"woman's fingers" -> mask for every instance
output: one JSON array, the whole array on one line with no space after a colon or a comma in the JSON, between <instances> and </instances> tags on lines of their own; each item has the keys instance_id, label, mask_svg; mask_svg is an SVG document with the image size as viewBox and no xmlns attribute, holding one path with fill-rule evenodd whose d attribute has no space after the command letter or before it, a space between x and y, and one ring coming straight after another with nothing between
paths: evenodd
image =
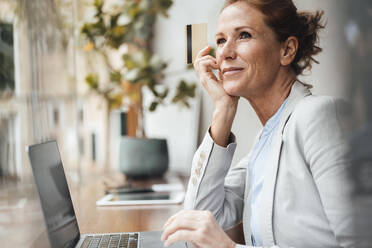
<instances>
[{"instance_id":1,"label":"woman's fingers","mask_svg":"<svg viewBox=\"0 0 372 248\"><path fill-rule=\"evenodd\" d=\"M207 71L211 71L210 68L214 69L218 69L217 61L216 60L213 56L207 55L206 56L196 59L194 63L194 67L196 71L200 74ZM208 67L205 66L207 61L208 63Z\"/></svg>"},{"instance_id":2,"label":"woman's fingers","mask_svg":"<svg viewBox=\"0 0 372 248\"><path fill-rule=\"evenodd\" d=\"M206 80L212 80L217 82L218 80L214 73L210 70L206 70L200 77L202 83L206 83ZM209 61L204 61L200 63L201 68L202 67L212 67L214 66L213 62Z\"/></svg>"},{"instance_id":3,"label":"woman's fingers","mask_svg":"<svg viewBox=\"0 0 372 248\"><path fill-rule=\"evenodd\" d=\"M161 239L162 241L167 240L169 236L176 232L176 231L181 229L190 230L196 230L198 227L198 222L193 219L187 218L177 218L170 224L165 228L162 234Z\"/></svg>"},{"instance_id":4,"label":"woman's fingers","mask_svg":"<svg viewBox=\"0 0 372 248\"><path fill-rule=\"evenodd\" d=\"M194 62L194 67L197 72L198 72L200 80L204 87L208 88L215 87L207 84L214 83L218 83L219 80L213 72L213 70L218 70L219 68L216 58L210 55L208 55L210 48L211 47L207 46L199 52L195 61Z\"/></svg>"},{"instance_id":5,"label":"woman's fingers","mask_svg":"<svg viewBox=\"0 0 372 248\"><path fill-rule=\"evenodd\" d=\"M201 82L203 86L207 91L215 105L223 105L230 104L236 100L232 99L232 96L228 95L223 86L223 76L220 70L219 65L217 59L212 56L208 54L210 52L210 48L211 47L207 46L200 51L197 56L194 62L194 66L195 70L198 74ZM217 70L219 75L217 75L212 71Z\"/></svg>"},{"instance_id":6,"label":"woman's fingers","mask_svg":"<svg viewBox=\"0 0 372 248\"><path fill-rule=\"evenodd\" d=\"M197 57L196 55L196 59L199 58L204 57L202 56L208 55L211 47L209 45L207 46L198 52Z\"/></svg>"},{"instance_id":7,"label":"woman's fingers","mask_svg":"<svg viewBox=\"0 0 372 248\"><path fill-rule=\"evenodd\" d=\"M169 225L179 216L184 214L187 210L182 210L178 212L170 217L163 226L163 230L164 229Z\"/></svg>"},{"instance_id":8,"label":"woman's fingers","mask_svg":"<svg viewBox=\"0 0 372 248\"><path fill-rule=\"evenodd\" d=\"M219 71L218 69L219 80L221 83L223 79L223 75L220 69Z\"/></svg>"},{"instance_id":9,"label":"woman's fingers","mask_svg":"<svg viewBox=\"0 0 372 248\"><path fill-rule=\"evenodd\" d=\"M183 229L179 230L178 230L169 236L164 243L164 246L167 247L174 243L181 241L186 241L186 240L193 243L197 243L195 239L197 234L196 235L195 231Z\"/></svg>"},{"instance_id":10,"label":"woman's fingers","mask_svg":"<svg viewBox=\"0 0 372 248\"><path fill-rule=\"evenodd\" d=\"M163 228L164 229L163 233L162 238L166 239L166 235L167 236L173 231L178 228L195 229L197 228L200 223L202 218L205 214L203 216L203 213L208 211L185 210L182 210L170 217L164 225Z\"/></svg>"},{"instance_id":11,"label":"woman's fingers","mask_svg":"<svg viewBox=\"0 0 372 248\"><path fill-rule=\"evenodd\" d=\"M164 245L167 246L179 241L183 241L190 242L199 247L210 248L219 248L234 247L235 243L229 238L219 226L214 217L212 213L208 211L188 210L183 210L171 217L167 222L164 229L161 239L163 241L165 241Z\"/></svg>"},{"instance_id":12,"label":"woman's fingers","mask_svg":"<svg viewBox=\"0 0 372 248\"><path fill-rule=\"evenodd\" d=\"M194 242L195 233L199 233L194 231L196 231L200 223L200 213L203 211L187 210L183 210L170 217L164 226L164 230L162 234L161 239L163 242L165 239L165 246L167 246L182 240ZM194 233L192 236L192 231Z\"/></svg>"},{"instance_id":13,"label":"woman's fingers","mask_svg":"<svg viewBox=\"0 0 372 248\"><path fill-rule=\"evenodd\" d=\"M172 222L178 219L187 218L192 219L196 221L197 221L200 219L198 213L204 211L188 210L181 210L169 218L165 224L163 226L164 230L168 226L172 224Z\"/></svg>"},{"instance_id":14,"label":"woman's fingers","mask_svg":"<svg viewBox=\"0 0 372 248\"><path fill-rule=\"evenodd\" d=\"M196 58L194 62L194 64L199 64L197 63L203 60L208 59L215 61L216 61L216 57L215 59L214 57L210 55L206 55L199 58Z\"/></svg>"},{"instance_id":15,"label":"woman's fingers","mask_svg":"<svg viewBox=\"0 0 372 248\"><path fill-rule=\"evenodd\" d=\"M201 69L203 73L204 72L211 72L213 71L209 68L217 69L218 67L215 61L214 61L210 59L202 59L201 61L200 59L198 66L200 67L197 69Z\"/></svg>"}]
</instances>

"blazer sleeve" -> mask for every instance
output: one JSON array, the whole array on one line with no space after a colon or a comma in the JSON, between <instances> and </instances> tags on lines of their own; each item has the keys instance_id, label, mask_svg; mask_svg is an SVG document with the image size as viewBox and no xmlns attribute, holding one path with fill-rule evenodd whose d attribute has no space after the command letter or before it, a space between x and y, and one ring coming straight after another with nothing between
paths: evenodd
<instances>
[{"instance_id":1,"label":"blazer sleeve","mask_svg":"<svg viewBox=\"0 0 372 248\"><path fill-rule=\"evenodd\" d=\"M309 166L319 193L326 216L337 240L342 247L354 247L356 243L356 238L355 231L352 224L353 209L351 196L352 192L352 184L349 177L350 161L347 157L348 151L348 145L345 132L343 127L343 123L338 106L340 105L338 100L330 97L325 97L321 100L306 108L302 108L303 118L301 130L305 130L303 134L304 153L306 161Z\"/></svg>"},{"instance_id":2,"label":"blazer sleeve","mask_svg":"<svg viewBox=\"0 0 372 248\"><path fill-rule=\"evenodd\" d=\"M184 204L185 209L208 210L212 212L220 226L225 230L230 228L236 225L242 221L244 198L246 174L247 159L243 159L240 163L230 169L231 162L236 148L235 137L232 133L229 139L229 143L227 147L222 147L216 144L211 137L208 130L200 146L195 153L192 164L191 175L188 185L186 196Z\"/></svg>"}]
</instances>

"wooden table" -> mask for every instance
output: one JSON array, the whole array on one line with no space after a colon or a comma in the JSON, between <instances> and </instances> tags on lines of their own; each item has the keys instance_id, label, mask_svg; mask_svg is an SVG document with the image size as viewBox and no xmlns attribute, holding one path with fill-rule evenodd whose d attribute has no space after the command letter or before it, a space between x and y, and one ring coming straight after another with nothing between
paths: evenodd
<instances>
[{"instance_id":1,"label":"wooden table","mask_svg":"<svg viewBox=\"0 0 372 248\"><path fill-rule=\"evenodd\" d=\"M124 182L120 174L110 174L105 176L96 182L90 183L83 187L78 188L74 188L72 196L75 209L80 229L82 233L118 232L142 231L155 230L161 230L163 225L168 218L183 208L182 204L174 205L133 206L112 206L96 207L95 202L105 195L104 188L105 190L104 181L112 182L115 181L119 184ZM135 181L131 183L142 187L151 185L155 183L164 183L164 180L158 179L153 180Z\"/></svg>"},{"instance_id":2,"label":"wooden table","mask_svg":"<svg viewBox=\"0 0 372 248\"><path fill-rule=\"evenodd\" d=\"M129 232L136 231L162 230L162 226L168 218L182 209L182 205L130 206L117 206L97 207L95 202L105 195L105 183L115 184L119 184L124 182L122 175L117 172L104 172L96 169L89 172L84 172L82 177L77 180L73 180L74 176L69 175L68 179L70 191L81 234L82 233ZM15 186L10 184L0 186L0 247L4 248L11 247L34 247L40 248L49 247L45 225L37 193L34 185L32 182ZM237 229L229 231L228 234L235 240L241 239L241 226ZM133 184L144 186L156 183L161 183L162 180L143 181L133 182ZM183 178L182 182L186 185L187 179ZM23 200L23 205L18 203Z\"/></svg>"}]
</instances>

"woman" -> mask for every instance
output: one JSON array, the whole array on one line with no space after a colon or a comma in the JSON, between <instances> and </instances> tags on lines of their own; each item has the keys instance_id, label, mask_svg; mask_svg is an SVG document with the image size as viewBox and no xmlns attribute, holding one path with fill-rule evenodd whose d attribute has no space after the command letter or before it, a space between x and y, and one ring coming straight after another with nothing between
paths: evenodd
<instances>
[{"instance_id":1,"label":"woman","mask_svg":"<svg viewBox=\"0 0 372 248\"><path fill-rule=\"evenodd\" d=\"M200 247L239 247L223 231L243 222L246 245L271 247L275 245L283 247L348 247L356 245L351 227L351 216L350 185L347 179L347 161L344 156L347 147L340 124L336 101L330 97L312 96L308 86L298 81L296 77L306 69L310 69L315 55L321 51L317 44L318 30L322 28L321 19L322 13L297 12L292 0L228 0L220 14L216 39L217 46L216 59L208 54L210 47L201 50L195 62L195 68L204 87L214 102L215 108L210 128L194 157L191 176L185 201L185 210L171 217L165 225L162 237L166 246L183 239ZM237 166L230 167L236 144L231 129L240 97L249 101L263 125L252 150ZM218 78L212 71L218 69Z\"/></svg>"}]
</instances>

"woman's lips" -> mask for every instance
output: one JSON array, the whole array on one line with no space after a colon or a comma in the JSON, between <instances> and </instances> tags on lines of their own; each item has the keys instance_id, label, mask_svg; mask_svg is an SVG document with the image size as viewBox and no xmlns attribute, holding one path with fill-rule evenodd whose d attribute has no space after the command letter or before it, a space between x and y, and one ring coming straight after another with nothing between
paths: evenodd
<instances>
[{"instance_id":1,"label":"woman's lips","mask_svg":"<svg viewBox=\"0 0 372 248\"><path fill-rule=\"evenodd\" d=\"M224 77L228 76L232 76L237 74L243 71L243 68L237 67L230 67L232 68L227 68L223 69L223 75Z\"/></svg>"}]
</instances>

